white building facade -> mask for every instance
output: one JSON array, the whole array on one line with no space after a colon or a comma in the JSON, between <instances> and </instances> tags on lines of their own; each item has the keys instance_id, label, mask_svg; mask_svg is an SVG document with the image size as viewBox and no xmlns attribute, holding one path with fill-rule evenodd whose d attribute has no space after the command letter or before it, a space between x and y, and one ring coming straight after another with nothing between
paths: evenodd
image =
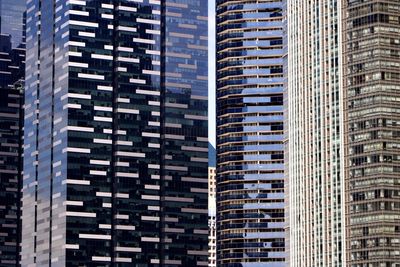
<instances>
[{"instance_id":1,"label":"white building facade","mask_svg":"<svg viewBox=\"0 0 400 267\"><path fill-rule=\"evenodd\" d=\"M287 7L287 75L286 98L287 117L286 132L287 162L286 166L287 208L288 260L289 266L314 267L344 266L345 259L344 246L344 163L342 159L343 150L343 105L341 43L341 1L329 0L313 0L309 1L295 0L287 0Z\"/></svg>"}]
</instances>

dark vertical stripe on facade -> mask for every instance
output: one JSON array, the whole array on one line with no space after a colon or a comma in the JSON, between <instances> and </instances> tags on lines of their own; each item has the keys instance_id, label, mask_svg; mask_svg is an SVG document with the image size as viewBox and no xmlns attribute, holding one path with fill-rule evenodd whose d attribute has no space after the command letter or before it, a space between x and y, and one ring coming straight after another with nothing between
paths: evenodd
<instances>
[{"instance_id":1,"label":"dark vertical stripe on facade","mask_svg":"<svg viewBox=\"0 0 400 267\"><path fill-rule=\"evenodd\" d=\"M113 131L112 138L112 145L110 167L110 176L112 177L111 188L112 195L115 196L117 192L116 180L115 173L115 161L116 142L117 138L116 134L117 128L118 114L115 112L113 112L113 118L112 127ZM118 25L118 20L114 19L113 22L114 30L112 31L113 45L113 57L114 59L112 65L113 70L114 70L112 74L113 78L113 86L112 98L113 100L112 107L114 111L116 108L116 104L117 100L118 92L116 92L118 88L118 78L115 71L117 66L115 59L118 53L116 50L118 45L116 35L116 29ZM117 246L116 231L116 226L115 219L111 219L111 239L112 245L110 248L111 261L111 265L114 266L115 259L117 255L115 248ZM117 213L116 206L116 198L112 196L111 204L112 202L112 217L114 218ZM114 18L118 18L118 11L114 7L113 12ZM112 0L112 3L115 7L119 0Z\"/></svg>"},{"instance_id":2,"label":"dark vertical stripe on facade","mask_svg":"<svg viewBox=\"0 0 400 267\"><path fill-rule=\"evenodd\" d=\"M164 242L165 236L163 228L165 224L165 201L163 201L163 196L165 192L165 175L166 175L164 162L165 148L165 104L166 88L165 84L166 80L165 74L166 70L166 19L166 0L161 0L161 33L160 40L161 56L160 58L161 62L160 97L160 137L161 135L160 142L160 194L160 225L159 231L160 243L160 262L162 266L164 264L165 254L165 246Z\"/></svg>"}]
</instances>

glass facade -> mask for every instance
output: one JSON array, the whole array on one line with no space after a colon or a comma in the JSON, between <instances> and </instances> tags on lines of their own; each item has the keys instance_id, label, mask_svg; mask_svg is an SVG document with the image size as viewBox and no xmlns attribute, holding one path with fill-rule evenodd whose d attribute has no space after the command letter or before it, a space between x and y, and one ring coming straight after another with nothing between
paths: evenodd
<instances>
[{"instance_id":1,"label":"glass facade","mask_svg":"<svg viewBox=\"0 0 400 267\"><path fill-rule=\"evenodd\" d=\"M343 132L343 100L341 32L341 1L329 0L306 1L300 0L287 0L287 38L285 43L287 48L286 64L287 68L287 84L285 100L287 124L285 126L287 164L285 170L287 199L287 230L289 238L288 253L288 266L312 267L345 266L344 217L344 187Z\"/></svg>"},{"instance_id":2,"label":"glass facade","mask_svg":"<svg viewBox=\"0 0 400 267\"><path fill-rule=\"evenodd\" d=\"M22 249L22 265L83 266L207 266L207 242L208 237L207 210L208 141L207 136L207 6L202 1L112 0L87 1L77 0L65 1L35 0L28 3L27 47L28 51L26 90L26 111L23 210L24 221Z\"/></svg>"},{"instance_id":3,"label":"glass facade","mask_svg":"<svg viewBox=\"0 0 400 267\"><path fill-rule=\"evenodd\" d=\"M347 1L344 9L345 35L345 52L346 64L345 69L347 148L346 214L347 266L356 267L370 266L400 267L400 84L400 2L375 0L363 1L353 0Z\"/></svg>"},{"instance_id":4,"label":"glass facade","mask_svg":"<svg viewBox=\"0 0 400 267\"><path fill-rule=\"evenodd\" d=\"M0 266L18 266L19 262L21 222L20 213L22 161L23 93L24 65L25 52L24 27L24 21L25 1L8 1L0 0Z\"/></svg>"},{"instance_id":5,"label":"glass facade","mask_svg":"<svg viewBox=\"0 0 400 267\"><path fill-rule=\"evenodd\" d=\"M24 33L23 29L24 21L24 15L26 8L26 0L0 0L0 31L1 35L6 35L10 36L11 46L13 48L20 47L24 42Z\"/></svg>"},{"instance_id":6,"label":"glass facade","mask_svg":"<svg viewBox=\"0 0 400 267\"><path fill-rule=\"evenodd\" d=\"M18 266L19 261L21 222L21 214L20 210L21 198L21 182L22 178L21 174L22 170L22 136L23 114L22 105L23 107L23 86L21 81L15 83L11 88L0 88L0 266L8 267L9 266Z\"/></svg>"},{"instance_id":7,"label":"glass facade","mask_svg":"<svg viewBox=\"0 0 400 267\"><path fill-rule=\"evenodd\" d=\"M283 36L282 1L248 0L238 1L218 0L216 7L216 30L217 128L217 266L285 266L284 197L283 126L283 53L282 40Z\"/></svg>"},{"instance_id":8,"label":"glass facade","mask_svg":"<svg viewBox=\"0 0 400 267\"><path fill-rule=\"evenodd\" d=\"M0 88L12 88L15 83L21 79L24 75L25 45L24 35L25 11L25 0L8 1L4 0L0 0Z\"/></svg>"}]
</instances>

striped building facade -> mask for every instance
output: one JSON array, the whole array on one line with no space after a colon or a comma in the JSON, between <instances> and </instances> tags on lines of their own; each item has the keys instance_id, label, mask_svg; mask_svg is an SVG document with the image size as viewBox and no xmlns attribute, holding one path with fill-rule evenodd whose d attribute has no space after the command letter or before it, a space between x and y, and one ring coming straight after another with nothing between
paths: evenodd
<instances>
[{"instance_id":1,"label":"striped building facade","mask_svg":"<svg viewBox=\"0 0 400 267\"><path fill-rule=\"evenodd\" d=\"M204 266L208 265L207 186L208 149L207 130L207 6L203 1L151 0L136 1L120 0L72 0L68 1L30 0L27 4L27 38L25 134L23 198L22 266L119 266Z\"/></svg>"},{"instance_id":2,"label":"striped building facade","mask_svg":"<svg viewBox=\"0 0 400 267\"><path fill-rule=\"evenodd\" d=\"M286 132L286 171L287 205L288 265L295 267L337 267L345 265L345 229L344 209L345 205L344 162L343 96L342 71L341 1L331 0L287 0L287 28L286 45L287 49L286 64L287 69L286 104L287 117Z\"/></svg>"},{"instance_id":3,"label":"striped building facade","mask_svg":"<svg viewBox=\"0 0 400 267\"><path fill-rule=\"evenodd\" d=\"M216 50L217 148L217 170L216 174L217 188L217 266L237 266L252 267L261 266L285 267L284 195L283 122L283 41L282 1L262 0L244 0L240 1L226 0L217 0L216 5Z\"/></svg>"},{"instance_id":4,"label":"striped building facade","mask_svg":"<svg viewBox=\"0 0 400 267\"><path fill-rule=\"evenodd\" d=\"M346 132L346 238L347 266L352 267L374 266L395 267L400 267L400 1L371 0L365 1L356 0L347 2L343 5L344 23L345 92L346 116L345 122Z\"/></svg>"}]
</instances>

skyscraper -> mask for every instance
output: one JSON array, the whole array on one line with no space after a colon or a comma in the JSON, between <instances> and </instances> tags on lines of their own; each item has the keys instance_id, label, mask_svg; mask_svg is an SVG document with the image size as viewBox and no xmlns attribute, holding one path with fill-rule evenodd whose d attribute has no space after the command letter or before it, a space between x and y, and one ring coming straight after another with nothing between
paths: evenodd
<instances>
[{"instance_id":1,"label":"skyscraper","mask_svg":"<svg viewBox=\"0 0 400 267\"><path fill-rule=\"evenodd\" d=\"M375 0L365 1L347 1L344 7L345 43L345 57L346 129L347 158L346 185L346 230L347 266L352 267L373 266L400 267L400 84L400 2Z\"/></svg>"},{"instance_id":2,"label":"skyscraper","mask_svg":"<svg viewBox=\"0 0 400 267\"><path fill-rule=\"evenodd\" d=\"M288 259L289 265L294 267L335 266L344 266L345 262L344 219L344 192L343 104L341 27L341 1L311 1L293 0L287 2L287 82L286 95L287 124L285 125L287 141L286 147L287 161L286 175L288 202L288 215L287 228L289 239Z\"/></svg>"},{"instance_id":3,"label":"skyscraper","mask_svg":"<svg viewBox=\"0 0 400 267\"><path fill-rule=\"evenodd\" d=\"M12 1L0 0L0 84L1 88L12 88L16 82L23 78L25 71L24 65L25 55L25 36L24 38L25 31L24 27L25 19L25 13L26 5L25 0L18 0Z\"/></svg>"},{"instance_id":4,"label":"skyscraper","mask_svg":"<svg viewBox=\"0 0 400 267\"><path fill-rule=\"evenodd\" d=\"M207 169L208 165L207 114L207 4L199 0L169 1L147 0L139 1L123 0L71 1L31 0L27 7L27 40L24 173L23 204L22 266L73 266L207 266L207 242L208 238L207 213Z\"/></svg>"},{"instance_id":5,"label":"skyscraper","mask_svg":"<svg viewBox=\"0 0 400 267\"><path fill-rule=\"evenodd\" d=\"M284 197L283 131L283 92L282 1L240 1L218 0L216 7L216 40L217 150L217 266L285 266Z\"/></svg>"},{"instance_id":6,"label":"skyscraper","mask_svg":"<svg viewBox=\"0 0 400 267\"><path fill-rule=\"evenodd\" d=\"M25 51L24 28L24 22L25 0L8 1L0 0L0 266L18 266L19 262L21 220L20 215L22 167L22 149L23 105L23 88Z\"/></svg>"},{"instance_id":7,"label":"skyscraper","mask_svg":"<svg viewBox=\"0 0 400 267\"><path fill-rule=\"evenodd\" d=\"M209 256L208 263L208 267L216 267L216 151L214 147L209 143L209 157L208 180L208 214L209 218L208 221L209 229L208 258Z\"/></svg>"}]
</instances>

